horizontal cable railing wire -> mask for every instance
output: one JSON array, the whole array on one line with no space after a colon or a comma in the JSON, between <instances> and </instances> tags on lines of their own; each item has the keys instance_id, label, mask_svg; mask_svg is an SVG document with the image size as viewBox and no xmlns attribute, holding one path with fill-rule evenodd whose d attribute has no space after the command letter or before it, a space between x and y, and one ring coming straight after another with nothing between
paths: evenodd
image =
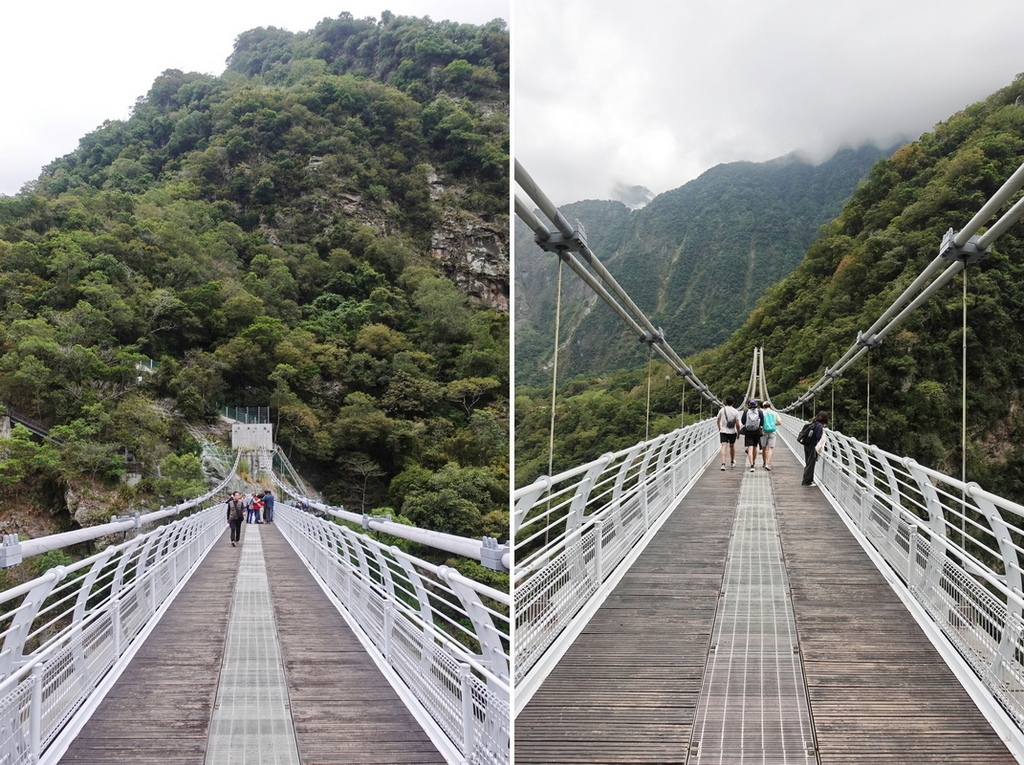
<instances>
[{"instance_id":1,"label":"horizontal cable railing wire","mask_svg":"<svg viewBox=\"0 0 1024 765\"><path fill-rule=\"evenodd\" d=\"M544 476L514 492L513 534L516 562L513 581L513 598L515 605L515 660L516 714L526 705L541 683L643 546L718 451L717 428L713 420L705 420L551 477Z\"/></svg>"},{"instance_id":2,"label":"horizontal cable railing wire","mask_svg":"<svg viewBox=\"0 0 1024 765\"><path fill-rule=\"evenodd\" d=\"M1022 584L1021 557L1024 552L1023 506L919 464L911 458L897 456L833 431L827 431L816 480L835 500L846 517L936 627L967 664L989 701L978 705L1019 756L1024 756L1024 590ZM779 431L794 449L800 420L782 414ZM1000 728L998 709L1013 722Z\"/></svg>"},{"instance_id":3,"label":"horizontal cable railing wire","mask_svg":"<svg viewBox=\"0 0 1024 765\"><path fill-rule=\"evenodd\" d=\"M452 762L502 765L510 761L509 595L465 577L453 568L431 564L373 540L366 535L282 503L275 512L275 523L308 565L370 653L435 742Z\"/></svg>"}]
</instances>

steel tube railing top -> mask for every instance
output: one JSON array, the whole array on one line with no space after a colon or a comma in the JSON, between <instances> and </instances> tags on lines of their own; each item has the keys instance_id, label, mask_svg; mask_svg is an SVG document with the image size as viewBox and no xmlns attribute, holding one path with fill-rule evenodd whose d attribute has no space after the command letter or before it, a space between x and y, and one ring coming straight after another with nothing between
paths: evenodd
<instances>
[{"instance_id":1,"label":"steel tube railing top","mask_svg":"<svg viewBox=\"0 0 1024 765\"><path fill-rule=\"evenodd\" d=\"M343 507L335 507L311 498L302 496L291 487L275 476L274 481L277 486L295 500L319 511L348 522L358 524L365 529L384 533L478 561L500 562L503 569L507 571L511 569L511 556L508 550L508 545L498 545L495 540L489 541L464 537L402 524L379 517L374 517L345 510Z\"/></svg>"}]
</instances>

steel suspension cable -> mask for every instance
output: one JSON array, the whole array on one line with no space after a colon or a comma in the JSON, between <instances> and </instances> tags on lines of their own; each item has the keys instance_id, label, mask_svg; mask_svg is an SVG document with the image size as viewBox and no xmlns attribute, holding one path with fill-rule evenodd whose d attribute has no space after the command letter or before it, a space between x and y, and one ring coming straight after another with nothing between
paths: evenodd
<instances>
[{"instance_id":1,"label":"steel suspension cable","mask_svg":"<svg viewBox=\"0 0 1024 765\"><path fill-rule=\"evenodd\" d=\"M560 338L560 319L562 288L562 262L560 258L557 275L557 288L553 363L552 385L551 394L549 434L549 466L548 475L554 475L553 466L555 416L558 370L558 365Z\"/></svg>"},{"instance_id":2,"label":"steel suspension cable","mask_svg":"<svg viewBox=\"0 0 1024 765\"><path fill-rule=\"evenodd\" d=\"M591 289L622 318L641 341L648 343L678 374L691 383L701 396L716 404L722 404L697 377L665 339L663 334L639 308L588 246L584 232L570 224L522 166L517 159L515 165L515 180L554 226L555 230L550 229L517 196L515 200L515 213L536 233L535 242L544 249L558 254ZM579 253L585 262L585 266L570 253Z\"/></svg>"},{"instance_id":3,"label":"steel suspension cable","mask_svg":"<svg viewBox=\"0 0 1024 765\"><path fill-rule=\"evenodd\" d=\"M1020 199L981 236L976 236L976 232L1024 185L1024 164L1022 164L960 231L954 234L950 228L941 244L939 254L865 332L859 332L855 342L831 369L809 388L803 395L781 411L789 411L813 397L824 386L839 376L910 314L968 263L986 257L994 240L1024 216L1024 198ZM924 286L943 265L952 259L956 260L930 284ZM910 297L923 289L915 300Z\"/></svg>"}]
</instances>

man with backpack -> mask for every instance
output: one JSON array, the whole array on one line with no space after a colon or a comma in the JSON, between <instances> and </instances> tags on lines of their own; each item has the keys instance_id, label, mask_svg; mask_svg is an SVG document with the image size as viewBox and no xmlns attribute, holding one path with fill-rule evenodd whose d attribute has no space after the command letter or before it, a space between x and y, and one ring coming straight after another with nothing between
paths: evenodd
<instances>
[{"instance_id":1,"label":"man with backpack","mask_svg":"<svg viewBox=\"0 0 1024 765\"><path fill-rule=\"evenodd\" d=\"M757 400L749 400L747 410L743 413L742 420L743 427L741 431L744 436L744 443L748 458L748 468L751 473L755 471L757 451L762 433L761 428L761 417Z\"/></svg>"},{"instance_id":2,"label":"man with backpack","mask_svg":"<svg viewBox=\"0 0 1024 765\"><path fill-rule=\"evenodd\" d=\"M245 510L245 503L243 502L241 493L236 490L227 501L227 522L230 528L230 537L232 546L236 546L236 542L240 542L240 532Z\"/></svg>"},{"instance_id":3,"label":"man with backpack","mask_svg":"<svg viewBox=\"0 0 1024 765\"><path fill-rule=\"evenodd\" d=\"M828 413L822 409L812 421L804 425L798 436L798 443L802 444L804 448L805 464L802 481L802 486L816 487L814 480L814 472L818 456L824 447L824 427L828 422Z\"/></svg>"}]
</instances>

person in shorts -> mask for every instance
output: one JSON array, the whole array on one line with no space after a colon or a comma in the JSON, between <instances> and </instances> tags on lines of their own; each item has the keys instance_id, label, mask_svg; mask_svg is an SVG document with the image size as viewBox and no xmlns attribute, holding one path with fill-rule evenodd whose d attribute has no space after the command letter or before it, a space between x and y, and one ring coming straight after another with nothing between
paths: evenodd
<instances>
[{"instance_id":1,"label":"person in shorts","mask_svg":"<svg viewBox=\"0 0 1024 765\"><path fill-rule=\"evenodd\" d=\"M748 470L752 472L755 470L757 453L762 433L760 415L759 402L755 400L749 400L747 409L743 414L741 421L742 425L741 432L744 437L744 445L748 458Z\"/></svg>"},{"instance_id":2,"label":"person in shorts","mask_svg":"<svg viewBox=\"0 0 1024 765\"><path fill-rule=\"evenodd\" d=\"M731 466L735 467L735 445L739 427L740 413L734 406L735 400L732 396L728 396L725 401L725 405L719 410L716 420L720 435L720 446L721 470L726 470L726 453L729 452L731 462Z\"/></svg>"},{"instance_id":3,"label":"person in shorts","mask_svg":"<svg viewBox=\"0 0 1024 765\"><path fill-rule=\"evenodd\" d=\"M771 459L776 440L776 432L778 423L777 414L773 411L769 401L764 401L761 406L762 414L761 418L763 434L760 441L760 445L764 470L771 471Z\"/></svg>"}]
</instances>

